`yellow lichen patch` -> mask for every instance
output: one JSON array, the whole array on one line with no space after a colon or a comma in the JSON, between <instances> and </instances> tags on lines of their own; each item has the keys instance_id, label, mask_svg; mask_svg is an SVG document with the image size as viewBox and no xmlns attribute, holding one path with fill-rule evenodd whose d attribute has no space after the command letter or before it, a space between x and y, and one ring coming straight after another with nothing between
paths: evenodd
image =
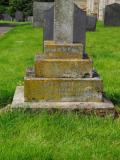
<instances>
[{"instance_id":1,"label":"yellow lichen patch","mask_svg":"<svg viewBox=\"0 0 120 160\"><path fill-rule=\"evenodd\" d=\"M69 78L25 78L25 97L26 101L31 101L35 100L36 101L64 101L62 102L66 101L70 102L71 101L92 102L101 102L102 100L102 83L100 79L96 78L90 78L84 79L79 78L75 79L71 78L67 79Z\"/></svg>"},{"instance_id":2,"label":"yellow lichen patch","mask_svg":"<svg viewBox=\"0 0 120 160\"><path fill-rule=\"evenodd\" d=\"M89 59L49 59L39 58L40 57L36 58L35 67L35 73L36 77L52 78L56 77L57 78L80 78L85 77L87 78L92 77L92 61Z\"/></svg>"}]
</instances>

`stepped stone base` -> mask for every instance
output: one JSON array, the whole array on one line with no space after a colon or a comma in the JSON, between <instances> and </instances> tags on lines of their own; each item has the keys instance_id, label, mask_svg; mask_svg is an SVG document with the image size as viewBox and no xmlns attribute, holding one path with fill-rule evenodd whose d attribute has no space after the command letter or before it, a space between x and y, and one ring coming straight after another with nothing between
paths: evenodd
<instances>
[{"instance_id":1,"label":"stepped stone base","mask_svg":"<svg viewBox=\"0 0 120 160\"><path fill-rule=\"evenodd\" d=\"M16 89L14 97L12 104L12 108L15 109L19 108L28 109L39 110L58 111L56 110L65 111L79 111L81 113L89 114L94 113L98 115L103 116L110 114L110 115L114 115L115 111L114 105L109 101L105 100L102 102L25 102L24 95L24 87L22 86L18 86Z\"/></svg>"},{"instance_id":2,"label":"stepped stone base","mask_svg":"<svg viewBox=\"0 0 120 160\"><path fill-rule=\"evenodd\" d=\"M59 78L88 78L92 77L92 67L93 69L92 60L90 59L58 59L45 59L44 56L38 55L37 55L35 59L35 77L39 77L54 78L54 77Z\"/></svg>"},{"instance_id":3,"label":"stepped stone base","mask_svg":"<svg viewBox=\"0 0 120 160\"><path fill-rule=\"evenodd\" d=\"M28 101L47 101L66 102L72 101L91 102L101 102L102 100L102 92L103 88L101 79L99 78L57 78L47 78L25 77L24 81L25 93L24 92L25 100Z\"/></svg>"}]
</instances>

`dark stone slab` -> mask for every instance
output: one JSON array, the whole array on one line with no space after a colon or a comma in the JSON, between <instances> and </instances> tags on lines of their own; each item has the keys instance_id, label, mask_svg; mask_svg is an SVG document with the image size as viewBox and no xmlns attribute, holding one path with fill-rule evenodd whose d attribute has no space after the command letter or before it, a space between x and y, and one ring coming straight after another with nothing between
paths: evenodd
<instances>
[{"instance_id":1,"label":"dark stone slab","mask_svg":"<svg viewBox=\"0 0 120 160\"><path fill-rule=\"evenodd\" d=\"M96 26L97 20L97 16L89 15L87 17L87 24L86 26L87 28L86 27L87 31L96 31Z\"/></svg>"},{"instance_id":2,"label":"dark stone slab","mask_svg":"<svg viewBox=\"0 0 120 160\"><path fill-rule=\"evenodd\" d=\"M51 8L45 11L44 14L44 40L53 40L53 36L54 26L54 7L51 7Z\"/></svg>"},{"instance_id":3,"label":"dark stone slab","mask_svg":"<svg viewBox=\"0 0 120 160\"><path fill-rule=\"evenodd\" d=\"M77 5L74 5L74 21L73 36L73 42L76 43L82 43L84 46L84 50L85 52L85 47L86 33L86 12L82 11Z\"/></svg>"},{"instance_id":4,"label":"dark stone slab","mask_svg":"<svg viewBox=\"0 0 120 160\"><path fill-rule=\"evenodd\" d=\"M23 12L19 11L16 11L15 15L15 19L17 22L21 22L25 20L24 19Z\"/></svg>"},{"instance_id":5,"label":"dark stone slab","mask_svg":"<svg viewBox=\"0 0 120 160\"><path fill-rule=\"evenodd\" d=\"M120 26L120 4L114 3L115 4L107 5L105 9L105 10L104 25L107 26Z\"/></svg>"}]
</instances>

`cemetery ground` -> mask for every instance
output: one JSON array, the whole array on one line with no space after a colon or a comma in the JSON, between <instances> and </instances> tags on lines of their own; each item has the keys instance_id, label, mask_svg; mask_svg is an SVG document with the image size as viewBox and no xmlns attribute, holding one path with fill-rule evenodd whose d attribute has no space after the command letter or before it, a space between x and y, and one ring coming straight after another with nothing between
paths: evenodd
<instances>
[{"instance_id":1,"label":"cemetery ground","mask_svg":"<svg viewBox=\"0 0 120 160\"><path fill-rule=\"evenodd\" d=\"M0 116L0 160L15 160L19 159L24 160L59 160L63 159L68 160L75 160L79 159L88 160L120 160L120 118L114 120L110 117L103 118L92 116L88 116L71 113L65 113L63 114L58 112L53 114L49 114L45 112L37 113L33 113L21 111L12 111L4 114ZM29 25L22 25L14 28L11 31L0 37L0 106L1 108L11 103L16 86L23 84L23 79L27 66L31 66L33 63L35 53L42 52L42 36L43 32L42 29L36 29ZM105 96L112 100L119 111L120 104L120 27L103 27L102 23L98 23L96 32L91 32L87 33L87 44L86 48L88 53L93 59L95 67L103 79L104 85Z\"/></svg>"}]
</instances>

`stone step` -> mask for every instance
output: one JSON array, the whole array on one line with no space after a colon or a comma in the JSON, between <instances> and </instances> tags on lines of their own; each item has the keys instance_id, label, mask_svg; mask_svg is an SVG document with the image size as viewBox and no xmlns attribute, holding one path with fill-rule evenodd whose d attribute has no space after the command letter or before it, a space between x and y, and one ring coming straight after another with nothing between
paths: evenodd
<instances>
[{"instance_id":1,"label":"stone step","mask_svg":"<svg viewBox=\"0 0 120 160\"><path fill-rule=\"evenodd\" d=\"M102 102L26 102L24 96L24 87L22 86L17 86L13 100L12 105L12 109L20 109L36 111L49 111L51 113L52 111L52 113L57 111L64 112L69 111L67 112L73 111L78 113L89 114L93 114L101 116L114 116L115 112L115 109L113 103L105 99L104 98Z\"/></svg>"},{"instance_id":2,"label":"stone step","mask_svg":"<svg viewBox=\"0 0 120 160\"><path fill-rule=\"evenodd\" d=\"M81 102L101 102L102 100L102 92L103 88L102 85L102 81L98 78L76 78L37 78L25 77L24 89L25 93L25 100L28 101L45 101L68 102L72 101Z\"/></svg>"},{"instance_id":3,"label":"stone step","mask_svg":"<svg viewBox=\"0 0 120 160\"><path fill-rule=\"evenodd\" d=\"M60 59L61 57L61 59L70 58L81 58L79 59L83 58L83 44L78 43L74 44L73 43L71 44L66 44L68 43L62 44L57 44L53 41L45 41L44 44L44 54L45 58L51 58L56 59L56 58Z\"/></svg>"},{"instance_id":4,"label":"stone step","mask_svg":"<svg viewBox=\"0 0 120 160\"><path fill-rule=\"evenodd\" d=\"M92 71L93 69L92 60L88 59L46 59L43 57L39 55L37 55L35 61L35 75L36 77L53 78L88 78L92 77Z\"/></svg>"}]
</instances>

